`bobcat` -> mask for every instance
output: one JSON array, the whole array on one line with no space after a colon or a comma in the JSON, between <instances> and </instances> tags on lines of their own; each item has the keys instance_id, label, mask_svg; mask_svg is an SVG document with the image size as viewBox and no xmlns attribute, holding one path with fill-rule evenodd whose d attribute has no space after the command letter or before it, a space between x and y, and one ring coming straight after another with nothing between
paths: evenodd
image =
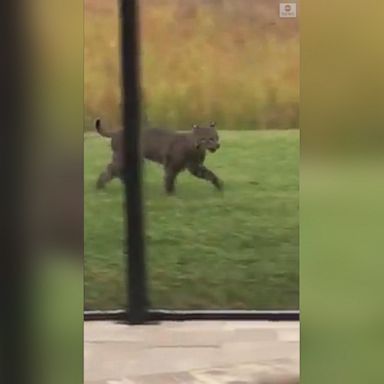
<instances>
[{"instance_id":1,"label":"bobcat","mask_svg":"<svg viewBox=\"0 0 384 384\"><path fill-rule=\"evenodd\" d=\"M208 126L193 125L191 132L178 133L159 128L150 128L143 130L141 149L144 158L162 165L164 169L164 186L167 194L173 194L175 191L175 184L177 176L180 172L187 170L195 177L209 181L215 186L217 190L222 190L223 184L219 178L210 170L204 166L204 162L207 151L214 153L220 148L219 137L217 132L215 123L211 122ZM97 189L102 188L115 177L122 179L123 165L123 158L122 154L123 148L123 130L112 133L108 133L104 130L100 118L95 120L95 127L100 135L111 139L112 160L100 175L97 182Z\"/></svg>"}]
</instances>

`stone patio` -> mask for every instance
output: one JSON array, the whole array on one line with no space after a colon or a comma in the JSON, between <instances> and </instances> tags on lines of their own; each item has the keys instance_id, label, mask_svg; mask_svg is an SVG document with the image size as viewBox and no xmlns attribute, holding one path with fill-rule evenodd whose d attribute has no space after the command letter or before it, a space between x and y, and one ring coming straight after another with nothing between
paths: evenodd
<instances>
[{"instance_id":1,"label":"stone patio","mask_svg":"<svg viewBox=\"0 0 384 384\"><path fill-rule=\"evenodd\" d=\"M89 384L243 384L249 383L260 384L268 383L294 384L298 383L299 369L299 322L253 322L249 321L239 322L194 321L192 322L166 322L158 325L132 326L108 322L86 322L84 328L84 383Z\"/></svg>"}]
</instances>

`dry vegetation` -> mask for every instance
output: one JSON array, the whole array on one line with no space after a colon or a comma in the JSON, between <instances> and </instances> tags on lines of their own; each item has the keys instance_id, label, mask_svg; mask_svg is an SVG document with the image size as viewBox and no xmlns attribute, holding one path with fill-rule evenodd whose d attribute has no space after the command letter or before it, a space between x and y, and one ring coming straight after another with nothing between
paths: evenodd
<instances>
[{"instance_id":1,"label":"dry vegetation","mask_svg":"<svg viewBox=\"0 0 384 384\"><path fill-rule=\"evenodd\" d=\"M222 129L298 128L299 70L299 44L297 19L279 19L277 0L141 0L141 41L142 83L145 108L150 120L156 124L164 124L173 128L186 128L196 121L216 120ZM119 45L117 0L85 0L85 96L87 122L98 114L106 117L113 125L119 122L120 91L119 86Z\"/></svg>"}]
</instances>

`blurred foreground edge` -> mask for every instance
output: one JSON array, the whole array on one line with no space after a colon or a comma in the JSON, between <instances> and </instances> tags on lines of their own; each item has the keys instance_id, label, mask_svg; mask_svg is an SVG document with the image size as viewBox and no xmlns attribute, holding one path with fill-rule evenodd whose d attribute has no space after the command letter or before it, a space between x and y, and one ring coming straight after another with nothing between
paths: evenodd
<instances>
[{"instance_id":1,"label":"blurred foreground edge","mask_svg":"<svg viewBox=\"0 0 384 384\"><path fill-rule=\"evenodd\" d=\"M25 154L26 134L25 127L26 118L24 113L26 108L25 87L26 72L23 67L25 55L24 42L20 20L21 13L16 1L1 2L0 13L3 17L0 29L0 74L1 78L0 97L0 112L1 116L0 131L0 161L1 183L0 216L1 245L0 256L1 264L0 269L1 295L1 317L0 352L1 356L0 377L0 383L27 383L31 372L28 358L30 345L28 335L29 329L26 293L28 270L26 266L28 246L26 239L24 202L25 192L22 188Z\"/></svg>"}]
</instances>

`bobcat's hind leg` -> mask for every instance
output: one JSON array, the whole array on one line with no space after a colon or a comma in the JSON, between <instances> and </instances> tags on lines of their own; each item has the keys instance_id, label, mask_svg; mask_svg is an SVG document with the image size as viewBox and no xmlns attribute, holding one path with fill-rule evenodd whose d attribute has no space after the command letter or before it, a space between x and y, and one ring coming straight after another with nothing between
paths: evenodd
<instances>
[{"instance_id":1,"label":"bobcat's hind leg","mask_svg":"<svg viewBox=\"0 0 384 384\"><path fill-rule=\"evenodd\" d=\"M109 164L105 169L100 175L97 181L96 186L97 189L101 189L105 188L106 184L113 180L114 178L119 176L119 173L114 164Z\"/></svg>"}]
</instances>

